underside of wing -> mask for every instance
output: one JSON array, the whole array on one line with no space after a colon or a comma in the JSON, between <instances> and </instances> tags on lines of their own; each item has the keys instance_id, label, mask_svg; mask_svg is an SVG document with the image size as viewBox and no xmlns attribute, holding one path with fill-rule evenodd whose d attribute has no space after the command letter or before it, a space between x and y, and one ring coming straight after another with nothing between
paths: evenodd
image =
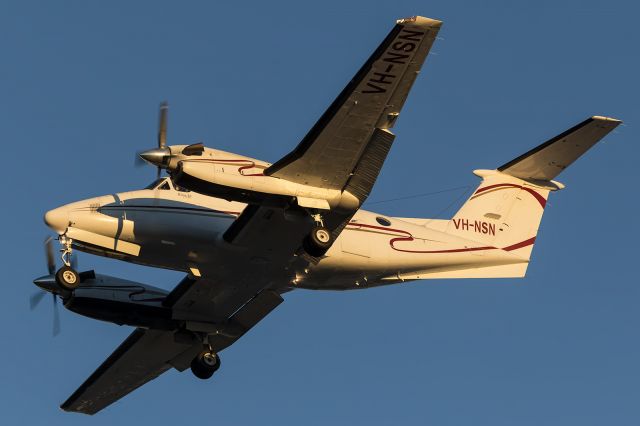
<instances>
[{"instance_id":1,"label":"underside of wing","mask_svg":"<svg viewBox=\"0 0 640 426\"><path fill-rule=\"evenodd\" d=\"M171 368L185 369L201 349L201 345L189 341L180 343L174 338L174 333L169 331L139 329L134 331L72 395L61 405L62 410L90 414L94 414Z\"/></svg>"},{"instance_id":2,"label":"underside of wing","mask_svg":"<svg viewBox=\"0 0 640 426\"><path fill-rule=\"evenodd\" d=\"M185 328L193 332L208 336L208 343L211 349L216 352L221 351L235 342L277 307L284 300L277 291L264 290L254 294L262 281L256 281L256 287L249 287L239 288L228 283L224 287L220 282L209 279L197 279L187 276L167 299L167 304L173 308L175 317L184 322Z\"/></svg>"},{"instance_id":3,"label":"underside of wing","mask_svg":"<svg viewBox=\"0 0 640 426\"><path fill-rule=\"evenodd\" d=\"M379 142L378 138L373 137L375 131L386 131L392 136L389 130L393 127L415 79L421 68L441 25L440 21L422 17L415 17L400 20L381 44L295 149L283 158L265 170L265 174L305 185L338 190L342 190L353 175L368 144Z\"/></svg>"}]
</instances>

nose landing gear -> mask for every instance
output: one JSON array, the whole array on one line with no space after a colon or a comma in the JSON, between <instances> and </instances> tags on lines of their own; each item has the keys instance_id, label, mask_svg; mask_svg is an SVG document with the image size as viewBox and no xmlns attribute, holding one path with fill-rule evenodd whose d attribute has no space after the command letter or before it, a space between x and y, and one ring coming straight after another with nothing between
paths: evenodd
<instances>
[{"instance_id":1,"label":"nose landing gear","mask_svg":"<svg viewBox=\"0 0 640 426\"><path fill-rule=\"evenodd\" d=\"M73 290L79 286L80 282L80 278L78 273L74 269L69 266L64 266L58 270L55 275L56 283L66 290Z\"/></svg>"},{"instance_id":2,"label":"nose landing gear","mask_svg":"<svg viewBox=\"0 0 640 426\"><path fill-rule=\"evenodd\" d=\"M205 380L211 378L214 373L219 369L221 364L219 356L210 348L208 348L203 350L200 354L193 359L191 363L191 371L197 378Z\"/></svg>"},{"instance_id":3,"label":"nose landing gear","mask_svg":"<svg viewBox=\"0 0 640 426\"><path fill-rule=\"evenodd\" d=\"M72 244L72 240L63 235L60 238L60 243L64 246L61 250L61 256L64 266L62 267L56 272L55 277L57 283L63 290L73 290L79 286L81 280L77 271L73 268L71 264Z\"/></svg>"}]
</instances>

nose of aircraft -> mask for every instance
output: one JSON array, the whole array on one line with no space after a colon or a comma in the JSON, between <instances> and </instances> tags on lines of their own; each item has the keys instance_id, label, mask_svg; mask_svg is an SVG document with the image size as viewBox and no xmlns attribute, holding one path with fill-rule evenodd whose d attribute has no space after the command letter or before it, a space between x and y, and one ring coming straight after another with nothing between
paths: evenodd
<instances>
[{"instance_id":1,"label":"nose of aircraft","mask_svg":"<svg viewBox=\"0 0 640 426\"><path fill-rule=\"evenodd\" d=\"M67 208L63 207L57 208L45 213L44 220L47 225L55 231L60 234L64 233L68 226L69 222L69 213Z\"/></svg>"}]
</instances>

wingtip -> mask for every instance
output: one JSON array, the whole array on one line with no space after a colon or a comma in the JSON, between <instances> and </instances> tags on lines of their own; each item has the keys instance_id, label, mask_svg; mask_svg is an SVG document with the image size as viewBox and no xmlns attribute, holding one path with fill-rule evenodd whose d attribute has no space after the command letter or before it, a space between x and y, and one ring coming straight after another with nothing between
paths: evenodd
<instances>
[{"instance_id":1,"label":"wingtip","mask_svg":"<svg viewBox=\"0 0 640 426\"><path fill-rule=\"evenodd\" d=\"M418 26L431 27L439 28L442 24L442 21L437 20L421 16L413 16L411 17L398 19L396 22L398 24L406 24Z\"/></svg>"},{"instance_id":2,"label":"wingtip","mask_svg":"<svg viewBox=\"0 0 640 426\"><path fill-rule=\"evenodd\" d=\"M590 117L594 120L603 121L608 121L616 123L622 123L622 120L617 119L612 117L600 116L594 116Z\"/></svg>"}]
</instances>

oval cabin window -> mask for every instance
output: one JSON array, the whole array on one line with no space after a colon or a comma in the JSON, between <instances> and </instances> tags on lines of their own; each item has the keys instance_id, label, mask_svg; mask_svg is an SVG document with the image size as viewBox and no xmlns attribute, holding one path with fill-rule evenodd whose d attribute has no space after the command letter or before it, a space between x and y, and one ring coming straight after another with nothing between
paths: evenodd
<instances>
[{"instance_id":1,"label":"oval cabin window","mask_svg":"<svg viewBox=\"0 0 640 426\"><path fill-rule=\"evenodd\" d=\"M391 224L391 222L387 219L383 217L376 217L376 220L380 225L385 226L390 226Z\"/></svg>"}]
</instances>

